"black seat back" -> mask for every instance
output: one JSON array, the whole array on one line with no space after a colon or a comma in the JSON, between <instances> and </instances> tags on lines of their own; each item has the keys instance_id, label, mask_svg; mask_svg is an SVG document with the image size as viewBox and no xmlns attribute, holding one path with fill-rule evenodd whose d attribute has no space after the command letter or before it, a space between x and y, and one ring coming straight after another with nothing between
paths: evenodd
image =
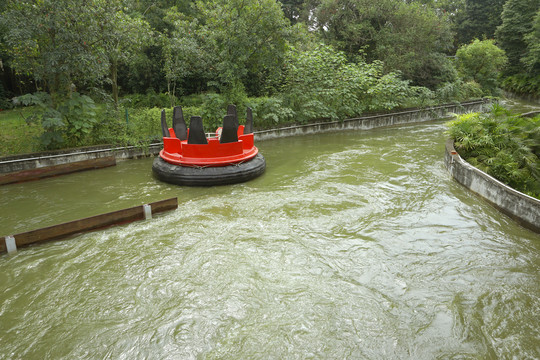
<instances>
[{"instance_id":1,"label":"black seat back","mask_svg":"<svg viewBox=\"0 0 540 360\"><path fill-rule=\"evenodd\" d=\"M234 118L234 123L237 129L239 125L238 119L236 106L231 104L232 105L228 105L227 110L227 115L232 115Z\"/></svg>"},{"instance_id":2,"label":"black seat back","mask_svg":"<svg viewBox=\"0 0 540 360\"><path fill-rule=\"evenodd\" d=\"M245 126L244 130L244 134L248 134L253 133L253 119L252 110L249 106L247 109L247 114Z\"/></svg>"},{"instance_id":3,"label":"black seat back","mask_svg":"<svg viewBox=\"0 0 540 360\"><path fill-rule=\"evenodd\" d=\"M181 140L186 140L187 138L187 128L183 115L182 107L178 106L174 107L173 114L173 123L172 127L174 131L177 138Z\"/></svg>"},{"instance_id":4,"label":"black seat back","mask_svg":"<svg viewBox=\"0 0 540 360\"><path fill-rule=\"evenodd\" d=\"M237 136L238 127L235 123L233 115L226 115L224 118L221 136L220 139L220 143L226 143L237 142L238 140L238 134Z\"/></svg>"},{"instance_id":5,"label":"black seat back","mask_svg":"<svg viewBox=\"0 0 540 360\"><path fill-rule=\"evenodd\" d=\"M161 123L162 133L163 137L170 137L170 134L166 120L166 114L164 108L161 113Z\"/></svg>"},{"instance_id":6,"label":"black seat back","mask_svg":"<svg viewBox=\"0 0 540 360\"><path fill-rule=\"evenodd\" d=\"M199 116L192 116L190 122L188 141L188 144L207 144L206 136L203 127L202 118Z\"/></svg>"}]
</instances>

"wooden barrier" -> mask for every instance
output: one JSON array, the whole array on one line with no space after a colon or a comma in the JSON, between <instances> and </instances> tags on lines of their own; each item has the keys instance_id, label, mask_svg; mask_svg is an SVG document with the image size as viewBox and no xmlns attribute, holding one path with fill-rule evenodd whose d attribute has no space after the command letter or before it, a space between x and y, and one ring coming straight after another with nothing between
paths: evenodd
<instances>
[{"instance_id":1,"label":"wooden barrier","mask_svg":"<svg viewBox=\"0 0 540 360\"><path fill-rule=\"evenodd\" d=\"M0 238L0 254L7 251L7 244L15 238L15 244L17 248L36 243L65 238L73 235L108 227L115 225L122 224L145 219L144 205L117 211L73 221L40 229L13 235L11 239L7 236ZM173 198L150 203L149 205L153 214L176 209L178 206L177 198Z\"/></svg>"},{"instance_id":2,"label":"wooden barrier","mask_svg":"<svg viewBox=\"0 0 540 360\"><path fill-rule=\"evenodd\" d=\"M0 174L0 185L29 181L65 174L87 170L107 167L116 165L116 160L114 156L109 156L92 159L68 163L31 169L8 173Z\"/></svg>"}]
</instances>

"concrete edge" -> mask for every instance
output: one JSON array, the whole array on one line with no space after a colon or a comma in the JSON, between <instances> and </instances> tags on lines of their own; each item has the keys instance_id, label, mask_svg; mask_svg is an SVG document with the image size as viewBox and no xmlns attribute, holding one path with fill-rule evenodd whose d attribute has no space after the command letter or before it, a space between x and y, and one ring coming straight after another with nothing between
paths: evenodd
<instances>
[{"instance_id":1,"label":"concrete edge","mask_svg":"<svg viewBox=\"0 0 540 360\"><path fill-rule=\"evenodd\" d=\"M446 143L445 150L445 158L444 162L447 169L451 175L456 181L475 193L479 195L504 213L512 218L525 227L537 233L540 233L540 200L522 193L508 186L496 179L471 165L461 158L455 149L453 140L449 139Z\"/></svg>"},{"instance_id":2,"label":"concrete edge","mask_svg":"<svg viewBox=\"0 0 540 360\"><path fill-rule=\"evenodd\" d=\"M38 153L31 154L28 158L9 158L5 160L0 160L0 174L6 174L21 171L38 169L65 164L85 161L93 159L98 159L102 158L113 157L117 160L133 159L158 155L163 146L163 143L154 143L145 148L136 146L118 147L111 147L98 149L94 149L86 151L76 151L54 154L51 155L47 154L42 155Z\"/></svg>"},{"instance_id":3,"label":"concrete edge","mask_svg":"<svg viewBox=\"0 0 540 360\"><path fill-rule=\"evenodd\" d=\"M480 99L482 100L469 101L461 103L447 104L419 109L413 109L390 113L370 115L338 121L331 121L292 126L281 128L256 131L254 133L256 141L292 136L312 134L326 132L350 130L369 130L375 128L417 123L425 122L448 117L452 114L459 114L474 111L484 111L484 106L492 103L490 99Z\"/></svg>"},{"instance_id":4,"label":"concrete edge","mask_svg":"<svg viewBox=\"0 0 540 360\"><path fill-rule=\"evenodd\" d=\"M447 117L452 113L461 113L473 111L482 111L485 105L492 102L488 98L460 103L446 104L419 109L410 109L391 113L370 115L339 121L333 121L292 126L283 128L254 131L255 140L258 141L275 138L344 130L367 130L375 128L424 122ZM22 155L0 158L0 174L4 174L19 171L34 169L99 158L113 156L118 160L131 159L152 156L157 156L162 148L162 143L154 143L146 147L131 146L123 147L104 147L100 146L87 149L74 149L62 151L55 153L38 153L30 154L26 157Z\"/></svg>"}]
</instances>

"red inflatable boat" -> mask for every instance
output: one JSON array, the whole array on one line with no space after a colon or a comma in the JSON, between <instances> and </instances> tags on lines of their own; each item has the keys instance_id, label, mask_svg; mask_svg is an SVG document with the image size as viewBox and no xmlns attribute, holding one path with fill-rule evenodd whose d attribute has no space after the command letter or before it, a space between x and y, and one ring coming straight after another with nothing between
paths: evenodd
<instances>
[{"instance_id":1,"label":"red inflatable boat","mask_svg":"<svg viewBox=\"0 0 540 360\"><path fill-rule=\"evenodd\" d=\"M230 104L224 119L223 126L217 129L215 133L207 134L204 131L201 117L195 116L191 118L189 130L186 126L181 107L175 107L173 113L173 125L171 129L167 125L164 109L161 119L164 147L160 152L159 157L155 159L152 168L157 178L163 181L180 185L195 185L206 186L236 183L249 180L262 174L266 166L265 159L254 145L252 110L248 107L246 125L239 125L235 106Z\"/></svg>"}]
</instances>

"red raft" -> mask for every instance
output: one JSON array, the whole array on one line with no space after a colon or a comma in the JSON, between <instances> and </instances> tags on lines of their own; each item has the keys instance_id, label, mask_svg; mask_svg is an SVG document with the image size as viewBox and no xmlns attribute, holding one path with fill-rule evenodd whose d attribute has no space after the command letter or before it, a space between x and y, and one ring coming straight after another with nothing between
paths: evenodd
<instances>
[{"instance_id":1,"label":"red raft","mask_svg":"<svg viewBox=\"0 0 540 360\"><path fill-rule=\"evenodd\" d=\"M230 104L222 126L214 133L207 135L204 131L201 117L195 116L191 117L189 130L186 126L181 107L175 107L173 113L173 127L168 129L164 109L162 112L161 119L164 147L160 152L159 156L154 160L152 168L155 175L158 179L172 184L198 186L207 186L229 184L247 181L261 175L265 171L266 163L264 158L254 145L252 112L248 107L246 125L239 125L235 106Z\"/></svg>"}]
</instances>

